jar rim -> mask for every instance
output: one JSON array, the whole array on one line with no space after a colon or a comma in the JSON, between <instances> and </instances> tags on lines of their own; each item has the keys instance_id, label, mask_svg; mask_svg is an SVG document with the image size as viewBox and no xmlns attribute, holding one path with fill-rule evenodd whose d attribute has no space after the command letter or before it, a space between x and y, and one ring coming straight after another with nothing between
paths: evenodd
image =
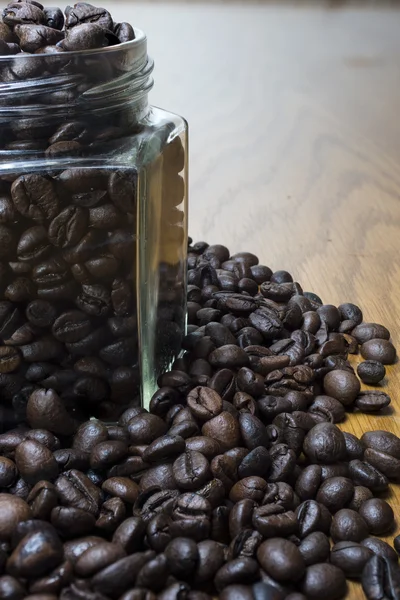
<instances>
[{"instance_id":1,"label":"jar rim","mask_svg":"<svg viewBox=\"0 0 400 600\"><path fill-rule=\"evenodd\" d=\"M92 56L94 55L99 56L103 54L109 55L115 52L127 50L132 51L136 48L139 50L147 41L146 35L141 29L134 28L135 38L132 40L111 46L109 46L84 50L79 50L65 51L60 54L60 56ZM22 53L11 55L6 55L0 56L0 63L6 62L11 60L15 61L16 60L24 59L24 61L28 60L43 59L45 57L53 57L56 55L49 53L33 54L21 52Z\"/></svg>"}]
</instances>

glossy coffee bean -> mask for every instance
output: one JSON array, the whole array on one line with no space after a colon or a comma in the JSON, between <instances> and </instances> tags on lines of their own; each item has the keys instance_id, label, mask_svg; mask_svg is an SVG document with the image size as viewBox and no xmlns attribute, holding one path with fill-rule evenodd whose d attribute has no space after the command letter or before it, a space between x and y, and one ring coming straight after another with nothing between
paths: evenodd
<instances>
[{"instance_id":1,"label":"glossy coffee bean","mask_svg":"<svg viewBox=\"0 0 400 600\"><path fill-rule=\"evenodd\" d=\"M257 553L257 557L263 569L272 577L279 582L296 581L302 578L305 572L305 564L302 556L298 548L290 541L280 538L272 538L263 542L258 549Z\"/></svg>"},{"instance_id":2,"label":"glossy coffee bean","mask_svg":"<svg viewBox=\"0 0 400 600\"><path fill-rule=\"evenodd\" d=\"M341 569L329 563L318 563L307 568L306 573L301 585L301 588L306 597L311 600L316 600L323 597L327 600L338 600L345 596L347 587L345 577Z\"/></svg>"},{"instance_id":3,"label":"glossy coffee bean","mask_svg":"<svg viewBox=\"0 0 400 600\"><path fill-rule=\"evenodd\" d=\"M366 360L358 365L357 369L357 373L361 380L366 384L371 385L375 385L379 383L385 376L386 372L384 365L380 362L372 360Z\"/></svg>"},{"instance_id":4,"label":"glossy coffee bean","mask_svg":"<svg viewBox=\"0 0 400 600\"><path fill-rule=\"evenodd\" d=\"M332 548L330 555L330 562L342 570L347 577L354 578L360 578L362 574L365 565L373 555L372 550L356 542L342 541L335 544Z\"/></svg>"},{"instance_id":5,"label":"glossy coffee bean","mask_svg":"<svg viewBox=\"0 0 400 600\"><path fill-rule=\"evenodd\" d=\"M336 542L343 541L352 541L359 542L367 537L369 533L369 528L367 523L362 516L358 513L349 509L340 509L333 517L330 531L332 539Z\"/></svg>"},{"instance_id":6,"label":"glossy coffee bean","mask_svg":"<svg viewBox=\"0 0 400 600\"><path fill-rule=\"evenodd\" d=\"M383 339L372 339L362 344L361 349L361 353L364 359L369 360L378 361L383 364L394 364L396 357L396 349L390 341Z\"/></svg>"},{"instance_id":7,"label":"glossy coffee bean","mask_svg":"<svg viewBox=\"0 0 400 600\"><path fill-rule=\"evenodd\" d=\"M321 423L312 428L305 437L304 444L304 451L308 458L314 462L319 463L334 463L345 458L346 452L345 440L341 431L334 425L327 423Z\"/></svg>"},{"instance_id":8,"label":"glossy coffee bean","mask_svg":"<svg viewBox=\"0 0 400 600\"><path fill-rule=\"evenodd\" d=\"M358 512L361 517L363 517L368 526L370 533L374 535L381 535L386 533L391 530L394 525L394 513L392 508L386 501L379 498L371 498L362 503Z\"/></svg>"}]
</instances>

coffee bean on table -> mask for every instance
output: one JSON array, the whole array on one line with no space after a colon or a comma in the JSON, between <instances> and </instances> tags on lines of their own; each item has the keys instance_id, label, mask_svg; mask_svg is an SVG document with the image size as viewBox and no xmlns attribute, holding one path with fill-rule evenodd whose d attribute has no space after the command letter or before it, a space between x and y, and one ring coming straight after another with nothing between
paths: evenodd
<instances>
[{"instance_id":1,"label":"coffee bean on table","mask_svg":"<svg viewBox=\"0 0 400 600\"><path fill-rule=\"evenodd\" d=\"M306 571L305 576L301 584L301 590L309 600L319 600L324 597L327 600L338 600L345 596L347 587L345 577L342 570L332 564L326 563L319 563L314 565L309 566Z\"/></svg>"},{"instance_id":2,"label":"coffee bean on table","mask_svg":"<svg viewBox=\"0 0 400 600\"><path fill-rule=\"evenodd\" d=\"M383 364L393 364L396 359L396 349L390 341L383 339L372 339L362 344L361 349L361 353L364 359L369 360L378 361Z\"/></svg>"},{"instance_id":3,"label":"coffee bean on table","mask_svg":"<svg viewBox=\"0 0 400 600\"><path fill-rule=\"evenodd\" d=\"M389 395L379 390L370 390L368 391L360 392L355 401L355 407L364 412L376 412L385 408L391 403L391 399Z\"/></svg>"},{"instance_id":4,"label":"coffee bean on table","mask_svg":"<svg viewBox=\"0 0 400 600\"><path fill-rule=\"evenodd\" d=\"M325 375L323 383L325 393L337 399L345 406L351 405L357 397L360 391L360 383L356 376L352 373L340 369L338 370L333 370Z\"/></svg>"},{"instance_id":5,"label":"coffee bean on table","mask_svg":"<svg viewBox=\"0 0 400 600\"><path fill-rule=\"evenodd\" d=\"M357 340L359 344L363 344L368 341L372 339L378 339L389 340L390 336L390 333L388 329L382 325L374 323L362 323L353 329L352 334Z\"/></svg>"},{"instance_id":6,"label":"coffee bean on table","mask_svg":"<svg viewBox=\"0 0 400 600\"><path fill-rule=\"evenodd\" d=\"M384 558L386 558L397 565L398 563L398 557L394 549L385 541L375 537L366 537L360 544L368 548L375 554Z\"/></svg>"},{"instance_id":7,"label":"coffee bean on table","mask_svg":"<svg viewBox=\"0 0 400 600\"><path fill-rule=\"evenodd\" d=\"M263 542L257 550L257 557L263 569L272 577L279 582L292 581L297 581L303 577L305 570L305 564L302 556L298 548L291 542L282 538L272 538Z\"/></svg>"},{"instance_id":8,"label":"coffee bean on table","mask_svg":"<svg viewBox=\"0 0 400 600\"><path fill-rule=\"evenodd\" d=\"M333 477L325 480L320 486L316 496L316 500L328 508L332 514L345 507L352 498L354 493L354 485L350 479L343 477Z\"/></svg>"},{"instance_id":9,"label":"coffee bean on table","mask_svg":"<svg viewBox=\"0 0 400 600\"><path fill-rule=\"evenodd\" d=\"M383 364L375 360L366 360L358 365L357 369L357 373L361 380L366 384L371 385L375 385L379 383L385 376L386 370Z\"/></svg>"},{"instance_id":10,"label":"coffee bean on table","mask_svg":"<svg viewBox=\"0 0 400 600\"><path fill-rule=\"evenodd\" d=\"M330 547L329 539L326 534L319 531L315 531L302 539L298 548L302 556L306 566L324 561L329 557Z\"/></svg>"},{"instance_id":11,"label":"coffee bean on table","mask_svg":"<svg viewBox=\"0 0 400 600\"><path fill-rule=\"evenodd\" d=\"M366 564L363 570L361 580L363 590L368 600L381 597L394 598L398 595L398 591L400 587L400 569L390 561L379 556L372 556Z\"/></svg>"},{"instance_id":12,"label":"coffee bean on table","mask_svg":"<svg viewBox=\"0 0 400 600\"><path fill-rule=\"evenodd\" d=\"M360 578L362 574L365 565L373 555L373 553L371 549L356 542L342 541L335 544L332 548L330 555L330 562L342 570L347 578Z\"/></svg>"},{"instance_id":13,"label":"coffee bean on table","mask_svg":"<svg viewBox=\"0 0 400 600\"><path fill-rule=\"evenodd\" d=\"M368 526L370 533L374 535L381 535L386 533L391 530L394 525L394 513L392 508L385 500L378 498L372 498L367 500L360 506L359 515L363 517Z\"/></svg>"},{"instance_id":14,"label":"coffee bean on table","mask_svg":"<svg viewBox=\"0 0 400 600\"><path fill-rule=\"evenodd\" d=\"M341 541L352 541L359 542L367 537L369 533L369 528L367 523L359 513L350 509L340 509L333 517L330 531L332 539L336 542Z\"/></svg>"},{"instance_id":15,"label":"coffee bean on table","mask_svg":"<svg viewBox=\"0 0 400 600\"><path fill-rule=\"evenodd\" d=\"M331 464L344 459L346 455L346 446L343 434L335 425L327 423L321 423L314 426L306 435L303 448L307 457L314 462L319 463Z\"/></svg>"}]
</instances>

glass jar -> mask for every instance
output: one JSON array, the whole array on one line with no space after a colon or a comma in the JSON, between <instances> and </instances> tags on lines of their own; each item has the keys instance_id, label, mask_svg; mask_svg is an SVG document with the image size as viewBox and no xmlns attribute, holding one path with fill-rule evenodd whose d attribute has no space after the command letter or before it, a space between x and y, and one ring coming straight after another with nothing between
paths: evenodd
<instances>
[{"instance_id":1,"label":"glass jar","mask_svg":"<svg viewBox=\"0 0 400 600\"><path fill-rule=\"evenodd\" d=\"M148 405L159 375L170 367L179 352L185 323L187 224L186 165L187 127L185 119L148 105L148 93L152 86L153 61L147 56L146 36L136 29L135 40L98 50L0 57L0 395L2 431L25 421L29 396L37 387L56 390L69 412L81 420L93 416L112 421L128 406L140 401Z\"/></svg>"}]
</instances>

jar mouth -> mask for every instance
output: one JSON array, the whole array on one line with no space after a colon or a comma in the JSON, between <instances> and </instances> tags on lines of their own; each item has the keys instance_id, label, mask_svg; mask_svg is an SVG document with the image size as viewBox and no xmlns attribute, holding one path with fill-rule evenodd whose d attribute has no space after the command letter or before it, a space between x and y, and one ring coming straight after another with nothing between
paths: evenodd
<instances>
[{"instance_id":1,"label":"jar mouth","mask_svg":"<svg viewBox=\"0 0 400 600\"><path fill-rule=\"evenodd\" d=\"M114 53L123 52L135 53L136 49L139 55L147 52L147 38L145 33L141 29L134 28L135 35L135 39L111 46L84 50L65 51L59 54L60 57L93 56L99 57L104 54L109 57ZM21 60L28 61L26 60L39 61L47 57L54 57L55 55L50 53L32 54L22 52L18 54L5 56L0 56L0 64L10 61Z\"/></svg>"}]
</instances>

